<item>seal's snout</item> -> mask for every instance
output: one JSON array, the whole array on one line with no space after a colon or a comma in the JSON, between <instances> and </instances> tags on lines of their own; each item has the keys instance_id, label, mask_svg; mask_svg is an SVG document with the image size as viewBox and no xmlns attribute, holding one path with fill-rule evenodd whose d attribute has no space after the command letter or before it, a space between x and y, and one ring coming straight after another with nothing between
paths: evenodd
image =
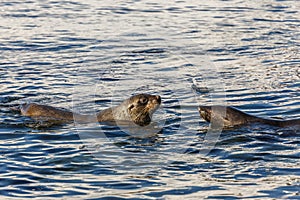
<instances>
[{"instance_id":1,"label":"seal's snout","mask_svg":"<svg viewBox=\"0 0 300 200\"><path fill-rule=\"evenodd\" d=\"M201 117L205 120L209 122L210 122L211 112L211 107L205 106L199 106L198 110L200 114Z\"/></svg>"},{"instance_id":2,"label":"seal's snout","mask_svg":"<svg viewBox=\"0 0 300 200\"><path fill-rule=\"evenodd\" d=\"M158 103L159 104L161 104L161 97L158 95L155 96Z\"/></svg>"}]
</instances>

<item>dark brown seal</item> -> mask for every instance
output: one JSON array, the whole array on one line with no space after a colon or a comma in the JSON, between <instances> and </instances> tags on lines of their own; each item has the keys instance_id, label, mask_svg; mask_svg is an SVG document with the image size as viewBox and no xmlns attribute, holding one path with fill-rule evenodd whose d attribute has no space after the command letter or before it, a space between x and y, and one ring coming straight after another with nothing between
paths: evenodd
<instances>
[{"instance_id":1,"label":"dark brown seal","mask_svg":"<svg viewBox=\"0 0 300 200\"><path fill-rule=\"evenodd\" d=\"M141 126L145 126L150 124L153 113L157 110L161 103L161 97L157 95L142 94L138 94L127 99L117 106L100 111L97 115L97 122L109 122L126 121L130 121ZM78 120L82 122L91 122L96 121L94 116L78 114L73 112L57 108L50 106L33 103L25 104L20 106L20 110L23 116L28 116L34 118L41 118L59 120L63 121L67 121Z\"/></svg>"},{"instance_id":2,"label":"dark brown seal","mask_svg":"<svg viewBox=\"0 0 300 200\"><path fill-rule=\"evenodd\" d=\"M212 112L212 107L210 106L199 106L199 112L201 117L205 120L209 122L210 122L212 117L215 118L222 119L224 127L230 127L247 124L254 123L259 123L266 124L274 126L282 127L295 126L300 126L300 119L284 120L279 120L267 118L263 118L248 114L242 111L241 111L234 107L230 106L226 107L227 106L214 106L214 112Z\"/></svg>"}]
</instances>

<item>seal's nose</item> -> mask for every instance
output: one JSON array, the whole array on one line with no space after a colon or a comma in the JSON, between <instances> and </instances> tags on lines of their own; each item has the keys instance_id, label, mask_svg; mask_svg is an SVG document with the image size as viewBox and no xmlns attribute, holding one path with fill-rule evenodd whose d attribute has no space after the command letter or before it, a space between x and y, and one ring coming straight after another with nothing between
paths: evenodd
<instances>
[{"instance_id":1,"label":"seal's nose","mask_svg":"<svg viewBox=\"0 0 300 200\"><path fill-rule=\"evenodd\" d=\"M161 104L161 97L158 95L156 95L156 99L159 104Z\"/></svg>"}]
</instances>

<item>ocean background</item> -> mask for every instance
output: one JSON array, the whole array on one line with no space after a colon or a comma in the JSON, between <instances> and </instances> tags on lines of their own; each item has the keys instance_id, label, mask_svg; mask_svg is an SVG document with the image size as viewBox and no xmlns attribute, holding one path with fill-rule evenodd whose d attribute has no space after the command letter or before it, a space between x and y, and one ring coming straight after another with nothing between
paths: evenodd
<instances>
[{"instance_id":1,"label":"ocean background","mask_svg":"<svg viewBox=\"0 0 300 200\"><path fill-rule=\"evenodd\" d=\"M197 106L220 104L236 106L242 110L258 116L286 119L300 118L300 1L276 0L251 1L229 0L218 0L204 1L182 0L166 2L152 0L148 1L132 0L125 1L67 0L5 0L0 2L0 193L0 199L224 199L300 199L300 132L294 127L280 128L255 124L224 130L212 137L213 146L206 146L210 131L209 124L199 117ZM148 93L162 96L162 106L154 115L151 127L122 127L107 125L74 123L58 125L21 116L10 108L23 103L32 102L60 107L82 113L95 113L118 103L134 94ZM151 137L135 137L135 134L151 133Z\"/></svg>"}]
</instances>

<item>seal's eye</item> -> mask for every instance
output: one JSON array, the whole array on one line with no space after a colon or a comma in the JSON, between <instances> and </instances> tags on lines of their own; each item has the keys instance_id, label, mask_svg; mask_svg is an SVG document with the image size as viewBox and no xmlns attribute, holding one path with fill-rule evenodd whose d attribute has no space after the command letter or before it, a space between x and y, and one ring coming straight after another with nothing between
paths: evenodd
<instances>
[{"instance_id":1,"label":"seal's eye","mask_svg":"<svg viewBox=\"0 0 300 200\"><path fill-rule=\"evenodd\" d=\"M130 110L134 108L134 105L131 105L127 108Z\"/></svg>"},{"instance_id":2,"label":"seal's eye","mask_svg":"<svg viewBox=\"0 0 300 200\"><path fill-rule=\"evenodd\" d=\"M142 104L146 104L148 101L148 99L144 97L143 97L139 99L139 102Z\"/></svg>"}]
</instances>

